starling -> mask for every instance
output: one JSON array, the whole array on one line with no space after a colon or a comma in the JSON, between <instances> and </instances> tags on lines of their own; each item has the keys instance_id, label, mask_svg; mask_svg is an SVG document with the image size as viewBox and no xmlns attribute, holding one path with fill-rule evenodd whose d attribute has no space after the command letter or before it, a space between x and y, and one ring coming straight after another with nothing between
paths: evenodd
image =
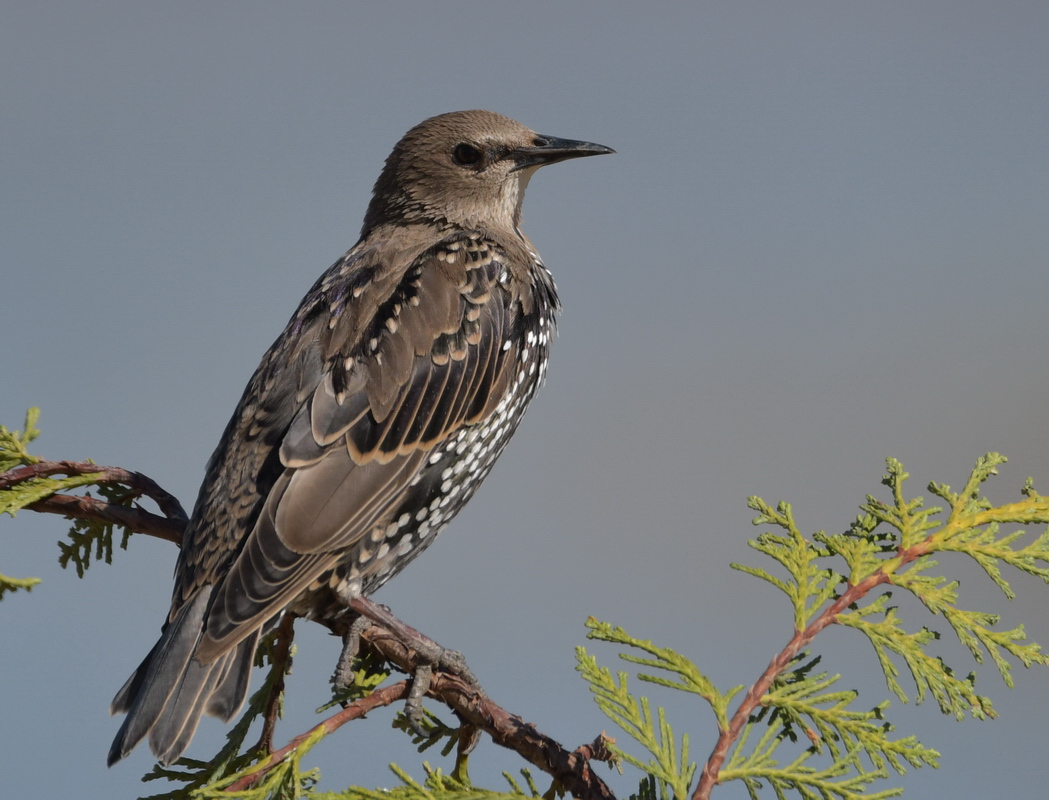
<instances>
[{"instance_id":1,"label":"starling","mask_svg":"<svg viewBox=\"0 0 1049 800\"><path fill-rule=\"evenodd\" d=\"M244 703L257 642L286 612L317 620L348 613L348 602L374 592L429 546L477 489L514 432L543 379L559 304L553 279L519 226L525 188L536 168L567 159L615 152L601 145L540 135L511 119L488 111L463 111L432 117L409 131L393 149L376 184L358 243L318 279L255 371L211 459L177 561L172 603L159 640L114 698L110 712L127 714L109 752L109 765L121 760L148 734L151 750L164 765L177 759L189 745L203 712L229 721Z\"/></svg>"}]
</instances>

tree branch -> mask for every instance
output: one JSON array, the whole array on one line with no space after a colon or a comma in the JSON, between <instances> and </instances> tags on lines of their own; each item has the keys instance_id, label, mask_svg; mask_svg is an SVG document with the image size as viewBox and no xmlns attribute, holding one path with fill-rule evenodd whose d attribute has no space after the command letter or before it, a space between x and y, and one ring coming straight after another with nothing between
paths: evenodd
<instances>
[{"instance_id":1,"label":"tree branch","mask_svg":"<svg viewBox=\"0 0 1049 800\"><path fill-rule=\"evenodd\" d=\"M496 744L514 751L535 766L555 778L562 788L581 800L614 800L615 796L591 767L590 758L610 759L611 754L604 748L587 745L571 752L555 740L541 733L533 725L510 713L488 698L481 688L443 669L435 669L432 677L428 695L452 709L462 721L487 733ZM417 665L417 653L400 639L381 626L375 625L361 632L362 640L386 660L408 674L413 674Z\"/></svg>"},{"instance_id":2,"label":"tree branch","mask_svg":"<svg viewBox=\"0 0 1049 800\"><path fill-rule=\"evenodd\" d=\"M780 653L773 659L754 685L750 687L730 721L728 728L722 730L712 752L705 765L696 788L691 800L708 800L711 792L718 781L718 775L731 747L735 743L748 720L774 682L790 665L796 656L825 628L836 623L840 614L880 585L891 582L891 574L904 564L912 562L929 553L928 541L920 541L910 548L900 550L894 561L871 574L855 585L851 585L830 605L803 630L798 630Z\"/></svg>"},{"instance_id":3,"label":"tree branch","mask_svg":"<svg viewBox=\"0 0 1049 800\"><path fill-rule=\"evenodd\" d=\"M395 684L377 690L367 697L359 699L306 732L295 737L286 745L260 764L257 769L243 776L226 788L224 792L237 792L249 789L291 754L302 743L322 729L326 735L333 732L351 720L359 718L371 711L391 704L407 696L408 690L408 681L401 681Z\"/></svg>"},{"instance_id":4,"label":"tree branch","mask_svg":"<svg viewBox=\"0 0 1049 800\"><path fill-rule=\"evenodd\" d=\"M58 514L70 519L87 519L120 525L134 532L156 537L180 546L185 528L185 522L159 516L137 508L110 503L90 497L56 494L25 507L38 512Z\"/></svg>"},{"instance_id":5,"label":"tree branch","mask_svg":"<svg viewBox=\"0 0 1049 800\"><path fill-rule=\"evenodd\" d=\"M272 668L276 670L277 676L272 687L263 716L263 727L258 744L252 749L269 753L273 753L273 739L280 710L280 701L285 689L285 676L291 653L291 647L294 636L294 624L296 617L290 613L285 613L278 627Z\"/></svg>"},{"instance_id":6,"label":"tree branch","mask_svg":"<svg viewBox=\"0 0 1049 800\"><path fill-rule=\"evenodd\" d=\"M0 491L10 489L18 484L38 478L60 475L99 475L97 484L113 484L125 486L137 497L148 497L157 504L164 516L154 514L143 509L89 497L57 493L25 507L33 511L58 514L70 519L87 519L120 525L134 532L152 536L180 545L188 517L178 500L146 475L120 468L103 466L89 462L63 461L41 461L21 466L0 474Z\"/></svg>"},{"instance_id":7,"label":"tree branch","mask_svg":"<svg viewBox=\"0 0 1049 800\"><path fill-rule=\"evenodd\" d=\"M603 734L592 743L571 751L490 700L479 686L469 680L469 673L462 664L459 675L442 668L435 668L427 694L452 709L464 724L485 731L497 744L513 751L554 778L562 788L581 800L615 800L615 795L594 772L590 760L609 761L612 755L602 743L606 740ZM59 474L78 475L101 473L98 483L126 485L134 494L151 498L166 516L89 497L56 494L25 507L33 511L59 514L72 519L87 519L119 524L134 532L152 536L180 545L188 517L178 500L145 475L118 468L101 466L89 462L41 461L0 474L0 491L34 478ZM388 705L408 696L410 681L399 681L353 703L273 753L256 771L240 778L225 791L248 789L296 749L304 740L322 728L327 734L372 710ZM388 622L396 634L377 623L360 634L363 643L406 674L414 674L420 651L431 651L437 643L387 613L383 621ZM267 709L261 743L270 749L275 721ZM287 635L278 637L278 655L286 653L291 641L291 615L287 615ZM277 690L271 708L276 709Z\"/></svg>"}]
</instances>

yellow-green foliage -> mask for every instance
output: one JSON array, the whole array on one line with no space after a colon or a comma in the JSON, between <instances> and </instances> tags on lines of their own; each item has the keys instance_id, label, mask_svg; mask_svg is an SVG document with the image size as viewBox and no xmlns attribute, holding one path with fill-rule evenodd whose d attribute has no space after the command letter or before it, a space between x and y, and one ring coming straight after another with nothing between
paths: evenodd
<instances>
[{"instance_id":1,"label":"yellow-green foliage","mask_svg":"<svg viewBox=\"0 0 1049 800\"><path fill-rule=\"evenodd\" d=\"M883 482L892 492L891 504L869 496L846 533L802 535L786 502L772 507L756 496L748 504L760 514L753 523L779 529L762 533L750 546L779 563L785 577L755 566L731 565L736 569L766 581L785 594L793 609L794 641L806 648L826 625L841 624L863 633L873 646L890 691L906 702L898 664L902 661L910 675L918 703L931 694L945 714L982 719L996 715L988 698L975 693L975 673L962 677L926 648L939 635L927 627L908 631L885 590L896 587L915 595L932 614L942 616L979 664L987 653L1007 685L1012 687L1012 659L1026 666L1049 665L1049 660L1036 643L1026 643L1023 628L993 630L1000 618L994 613L959 608L956 581L931 573L936 552L961 553L974 559L1008 599L1015 595L1001 569L1007 566L1049 581L1049 532L1030 538L1021 530L1002 533L1003 524L1049 524L1049 499L1036 494L1029 481L1022 490L1023 500L996 507L980 494L982 485L1006 460L994 452L978 460L962 492L954 493L947 485L932 483L928 488L948 506L925 508L922 498L906 500L903 489L908 474L891 458ZM591 619L589 638L631 648L619 658L661 673L638 673L638 679L698 695L710 706L720 732L732 747L717 773L717 784L740 779L754 799L767 786L780 799L792 792L805 799L873 800L899 794L903 789L869 790L874 782L913 767L938 764L939 753L922 745L915 737L892 738L893 727L885 720L888 699L867 710L853 708L858 693L834 688L841 677L813 671L820 659L801 649L783 667L734 734L731 703L742 686L721 693L688 658ZM688 798L697 766L688 762L688 737L682 734L680 753L661 707L653 720L648 699L628 693L626 672L615 676L579 647L578 667L603 711L652 756L646 762L611 744L618 756L647 773L638 797Z\"/></svg>"},{"instance_id":2,"label":"yellow-green foliage","mask_svg":"<svg viewBox=\"0 0 1049 800\"><path fill-rule=\"evenodd\" d=\"M672 691L676 710L696 699L709 708L719 734L714 784L740 780L754 799L767 789L779 800L795 794L805 800L875 800L900 794L899 787L873 791L872 784L910 767L937 766L939 754L910 736L896 738L885 716L890 700L856 708L857 692L837 688L841 676L816 671L821 657L813 654L815 637L831 623L862 633L871 644L891 693L906 702L909 682L918 702L931 695L945 714L983 719L996 715L989 699L975 692L975 674L960 675L927 649L939 635L928 627L906 625L887 594L892 588L913 594L933 616L941 616L979 664L987 654L1010 688L1014 662L1028 667L1049 664L1039 645L1025 642L1023 626L997 631L997 614L958 606L958 582L935 572L937 552L971 557L1008 599L1015 594L1002 570L1012 568L1049 582L1049 530L1034 537L1002 526L1049 524L1049 499L1038 494L1027 481L1019 501L995 507L980 490L1006 459L992 452L978 461L961 492L934 482L928 488L945 506L925 508L923 498L905 498L906 471L891 458L883 482L890 489L891 503L868 496L857 519L842 533L803 535L787 502L774 507L755 497L748 504L759 513L754 524L771 527L749 545L778 564L773 573L759 566L731 565L770 584L787 596L793 619L792 641L747 694L742 684L722 691L688 658L602 621L588 620L588 638L624 648L619 657L633 666L638 680ZM249 790L230 794L226 788L267 764L270 754L246 743L249 729L273 705L292 660L276 660L272 637L259 646L256 665L271 668L220 752L208 762L182 759L171 767L155 767L145 780L168 780L180 785L153 800L308 798L319 800L493 800L564 796L556 781L542 795L526 770L524 789L508 774L509 793L472 787L461 754L451 776L424 763L425 781L419 784L398 766L390 765L401 785L381 791L352 787L341 793L314 792L319 773L301 762L324 733L318 728ZM582 648L577 648L577 666L602 711L648 755L640 757L612 741L607 744L617 763L635 766L642 774L634 800L684 800L694 791L700 766L691 759L689 734L675 735L663 709L630 692L628 672L612 673ZM113 526L76 520L67 541L60 543L62 566L74 565L80 576L93 560L112 560ZM57 492L98 482L97 474L60 477L33 475L0 490L0 512L11 514ZM0 473L40 463L26 448L37 436L38 410L29 409L23 432L0 428ZM386 664L366 659L359 661L350 686L337 692L319 712L369 696L390 676ZM420 736L400 716L394 725L409 734L420 751L437 746L446 757L459 739L459 730L428 713ZM136 498L126 487L109 483L97 489L106 502L129 504ZM0 577L0 592L30 589L38 580ZM911 681L900 681L902 664Z\"/></svg>"}]
</instances>

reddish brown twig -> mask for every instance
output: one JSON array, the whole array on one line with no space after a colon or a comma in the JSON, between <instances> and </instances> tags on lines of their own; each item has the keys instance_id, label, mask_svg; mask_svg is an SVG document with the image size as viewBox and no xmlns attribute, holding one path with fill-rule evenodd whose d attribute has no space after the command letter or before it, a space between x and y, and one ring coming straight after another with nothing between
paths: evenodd
<instances>
[{"instance_id":1,"label":"reddish brown twig","mask_svg":"<svg viewBox=\"0 0 1049 800\"><path fill-rule=\"evenodd\" d=\"M226 792L243 791L253 786L275 767L288 757L300 744L319 731L323 729L326 734L334 731L351 720L356 719L377 708L389 705L405 697L408 691L408 681L401 681L393 685L376 690L373 694L352 703L336 714L330 717L308 731L294 738L284 747L272 753L271 757L255 771L243 776L226 788Z\"/></svg>"},{"instance_id":2,"label":"reddish brown twig","mask_svg":"<svg viewBox=\"0 0 1049 800\"><path fill-rule=\"evenodd\" d=\"M496 744L511 750L557 780L562 788L581 800L614 800L615 795L593 770L589 759L597 757L589 744L571 752L555 740L541 733L535 727L497 705L479 687L443 670L434 670L428 694L453 710L462 721L487 733ZM389 662L408 674L414 674L417 654L399 638L380 626L373 626L362 632L361 639Z\"/></svg>"},{"instance_id":3,"label":"reddish brown twig","mask_svg":"<svg viewBox=\"0 0 1049 800\"><path fill-rule=\"evenodd\" d=\"M66 461L41 461L34 464L21 466L0 474L0 490L8 489L15 485L35 478L57 475L82 475L101 474L97 483L116 484L128 487L135 496L145 496L155 501L164 515L157 515L140 508L107 502L100 499L76 495L56 494L26 506L32 511L59 514L68 518L96 520L121 525L133 531L180 544L188 518L179 501L150 478L140 473L86 462Z\"/></svg>"},{"instance_id":4,"label":"reddish brown twig","mask_svg":"<svg viewBox=\"0 0 1049 800\"><path fill-rule=\"evenodd\" d=\"M839 598L825 609L803 630L797 631L785 647L771 662L755 684L751 686L733 715L727 728L722 730L713 750L704 767L691 800L707 800L718 781L718 775L731 747L737 740L751 715L757 708L775 680L788 668L796 656L809 645L816 635L830 625L837 623L839 615L878 586L891 581L891 574L883 568L854 585L849 585ZM898 551L896 568L916 560L929 552L928 542L921 542L911 548Z\"/></svg>"},{"instance_id":5,"label":"reddish brown twig","mask_svg":"<svg viewBox=\"0 0 1049 800\"><path fill-rule=\"evenodd\" d=\"M26 506L30 510L47 513L55 513L71 519L87 519L116 524L126 527L135 533L140 533L169 541L177 545L181 545L185 523L156 515L137 508L110 503L90 497L58 494Z\"/></svg>"},{"instance_id":6,"label":"reddish brown twig","mask_svg":"<svg viewBox=\"0 0 1049 800\"><path fill-rule=\"evenodd\" d=\"M498 744L512 750L557 780L562 788L582 800L615 800L614 794L594 772L589 761L609 759L608 749L598 746L601 739L572 751L491 701L480 687L449 672L435 669L428 694L453 710L465 725L484 731ZM27 506L30 510L121 524L136 533L143 533L180 544L188 517L176 499L143 474L84 462L39 462L0 474L0 490L33 478L59 474L74 475L102 473L99 482L125 485L138 495L153 498L166 517L137 508L116 504L94 498L57 494ZM322 727L327 734L375 709L407 697L410 681L400 681L355 702L275 752L262 768L237 780L226 791L236 791L249 788L294 751L296 747ZM433 648L434 642L390 615L389 621L397 635L377 624L362 633L362 640L391 663L408 674L414 674L419 652ZM272 751L272 740L280 691L275 689L265 713L260 746ZM288 636L278 638L278 656L290 646L291 615L281 624L289 626Z\"/></svg>"},{"instance_id":7,"label":"reddish brown twig","mask_svg":"<svg viewBox=\"0 0 1049 800\"><path fill-rule=\"evenodd\" d=\"M273 661L271 668L276 671L276 676L267 701L267 705L263 715L263 726L259 741L253 750L273 753L273 738L280 707L280 701L285 689L285 677L294 635L294 622L297 617L286 611L277 630Z\"/></svg>"}]
</instances>

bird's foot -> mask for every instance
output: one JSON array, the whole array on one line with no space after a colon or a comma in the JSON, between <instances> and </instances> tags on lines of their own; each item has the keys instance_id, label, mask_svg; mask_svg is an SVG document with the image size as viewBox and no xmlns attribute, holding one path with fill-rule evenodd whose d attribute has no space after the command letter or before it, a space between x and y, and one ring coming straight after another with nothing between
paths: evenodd
<instances>
[{"instance_id":1,"label":"bird's foot","mask_svg":"<svg viewBox=\"0 0 1049 800\"><path fill-rule=\"evenodd\" d=\"M391 613L389 609L360 596L351 601L350 606L361 615L361 619L367 619L390 631L404 646L414 653L412 676L412 683L406 703L405 712L408 724L415 733L423 737L427 735L422 725L423 716L422 699L428 691L435 670L451 674L476 691L483 693L478 681L468 667L462 653L442 647L437 642L402 622Z\"/></svg>"},{"instance_id":2,"label":"bird's foot","mask_svg":"<svg viewBox=\"0 0 1049 800\"><path fill-rule=\"evenodd\" d=\"M361 633L374 624L371 620L364 616L358 616L351 625L349 629L343 637L343 647L331 682L337 691L345 690L353 683L354 669L354 663L359 651Z\"/></svg>"}]
</instances>

